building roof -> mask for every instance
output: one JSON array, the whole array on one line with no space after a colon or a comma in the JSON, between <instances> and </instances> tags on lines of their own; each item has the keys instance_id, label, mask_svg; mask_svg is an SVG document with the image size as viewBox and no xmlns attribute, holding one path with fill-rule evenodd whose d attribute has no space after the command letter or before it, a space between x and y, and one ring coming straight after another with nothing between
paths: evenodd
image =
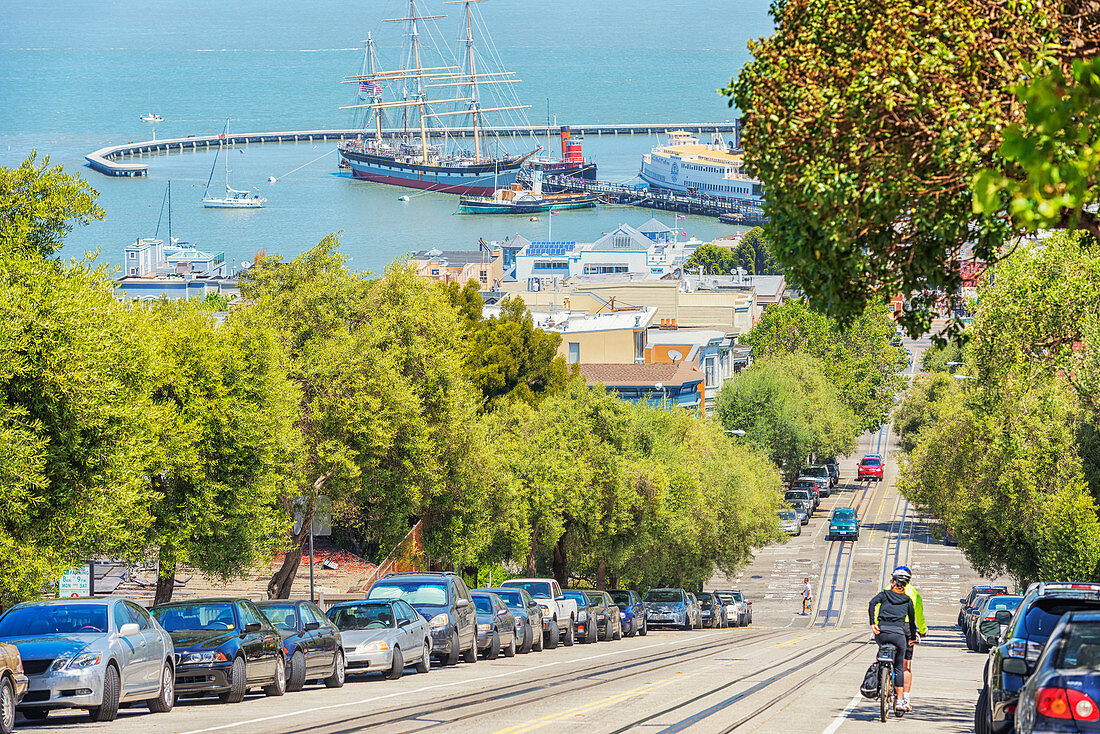
<instances>
[{"instance_id":1,"label":"building roof","mask_svg":"<svg viewBox=\"0 0 1100 734\"><path fill-rule=\"evenodd\" d=\"M493 259L492 255L484 251L441 251L436 249L415 253L412 259L420 261L430 261L445 262L448 267L462 267L469 264L476 263L489 264Z\"/></svg>"},{"instance_id":2,"label":"building roof","mask_svg":"<svg viewBox=\"0 0 1100 734\"><path fill-rule=\"evenodd\" d=\"M683 362L677 363L625 364L580 364L578 369L588 384L601 383L608 387L654 387L658 382L667 387L702 382L705 378L704 374L694 366Z\"/></svg>"},{"instance_id":3,"label":"building roof","mask_svg":"<svg viewBox=\"0 0 1100 734\"><path fill-rule=\"evenodd\" d=\"M671 233L672 229L665 225L654 217L652 217L638 228L638 231L644 234L649 233Z\"/></svg>"},{"instance_id":4,"label":"building roof","mask_svg":"<svg viewBox=\"0 0 1100 734\"><path fill-rule=\"evenodd\" d=\"M703 346L717 339L723 339L733 336L723 331L711 329L682 328L665 329L650 328L647 332L647 343L651 345L688 345Z\"/></svg>"},{"instance_id":5,"label":"building roof","mask_svg":"<svg viewBox=\"0 0 1100 734\"><path fill-rule=\"evenodd\" d=\"M652 321L658 311L655 307L640 307L634 309L600 313L590 313L586 311L557 308L550 309L536 306L530 312L535 326L545 331L566 334L590 332L646 329ZM483 308L483 317L488 318L498 316L502 309L502 304L486 302Z\"/></svg>"},{"instance_id":6,"label":"building roof","mask_svg":"<svg viewBox=\"0 0 1100 734\"><path fill-rule=\"evenodd\" d=\"M592 251L649 251L655 243L638 230L626 224L622 224L613 231L603 236L589 245L585 249ZM630 241L630 246L626 248L614 247L615 237L626 234Z\"/></svg>"},{"instance_id":7,"label":"building roof","mask_svg":"<svg viewBox=\"0 0 1100 734\"><path fill-rule=\"evenodd\" d=\"M745 280L752 284L759 296L771 299L778 298L783 292L786 287L785 275L750 275L745 277Z\"/></svg>"}]
</instances>

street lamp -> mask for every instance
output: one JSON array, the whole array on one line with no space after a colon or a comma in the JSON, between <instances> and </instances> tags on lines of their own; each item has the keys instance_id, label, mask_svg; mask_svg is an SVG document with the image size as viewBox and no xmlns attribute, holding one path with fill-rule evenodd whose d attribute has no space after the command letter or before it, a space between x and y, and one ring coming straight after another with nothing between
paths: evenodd
<instances>
[{"instance_id":1,"label":"street lamp","mask_svg":"<svg viewBox=\"0 0 1100 734\"><path fill-rule=\"evenodd\" d=\"M668 393L665 387L662 382L656 382L653 389L662 391L663 395L662 402L666 402L668 397Z\"/></svg>"}]
</instances>

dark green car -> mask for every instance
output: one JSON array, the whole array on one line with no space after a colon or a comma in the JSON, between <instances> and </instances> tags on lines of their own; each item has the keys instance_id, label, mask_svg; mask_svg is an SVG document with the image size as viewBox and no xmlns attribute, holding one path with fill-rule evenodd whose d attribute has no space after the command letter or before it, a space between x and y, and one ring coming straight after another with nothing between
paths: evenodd
<instances>
[{"instance_id":1,"label":"dark green car","mask_svg":"<svg viewBox=\"0 0 1100 734\"><path fill-rule=\"evenodd\" d=\"M834 508L829 521L829 528L827 540L859 540L859 521L854 509L849 507Z\"/></svg>"}]
</instances>

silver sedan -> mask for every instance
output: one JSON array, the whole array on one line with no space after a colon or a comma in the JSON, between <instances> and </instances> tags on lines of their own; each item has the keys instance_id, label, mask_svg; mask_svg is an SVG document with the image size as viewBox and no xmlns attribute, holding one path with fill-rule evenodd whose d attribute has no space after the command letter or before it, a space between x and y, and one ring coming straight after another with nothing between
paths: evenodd
<instances>
[{"instance_id":1,"label":"silver sedan","mask_svg":"<svg viewBox=\"0 0 1100 734\"><path fill-rule=\"evenodd\" d=\"M0 640L18 647L29 682L28 689L18 709L29 720L45 719L51 709L69 708L87 709L93 721L109 721L115 718L121 703L145 701L152 712L168 712L174 704L174 649L170 636L140 606L129 600L114 598L68 598L59 600L23 603L12 607L0 618Z\"/></svg>"},{"instance_id":2,"label":"silver sedan","mask_svg":"<svg viewBox=\"0 0 1100 734\"><path fill-rule=\"evenodd\" d=\"M327 615L340 631L348 675L370 671L382 671L391 681L401 677L407 664L416 663L415 669L424 674L430 671L432 644L431 634L427 621L405 601L397 599L383 599L346 602L334 605L328 610Z\"/></svg>"}]
</instances>

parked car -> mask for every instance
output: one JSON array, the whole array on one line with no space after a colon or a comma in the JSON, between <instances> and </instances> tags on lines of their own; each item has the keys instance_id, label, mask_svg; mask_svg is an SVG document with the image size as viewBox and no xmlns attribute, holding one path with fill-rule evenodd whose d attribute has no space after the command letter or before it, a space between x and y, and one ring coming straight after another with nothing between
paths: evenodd
<instances>
[{"instance_id":1,"label":"parked car","mask_svg":"<svg viewBox=\"0 0 1100 734\"><path fill-rule=\"evenodd\" d=\"M543 635L543 609L527 591L519 588L487 588L474 590L495 593L508 606L516 620L516 634L518 642L518 652L525 654L533 650L541 652L544 644Z\"/></svg>"},{"instance_id":2,"label":"parked car","mask_svg":"<svg viewBox=\"0 0 1100 734\"><path fill-rule=\"evenodd\" d=\"M428 620L433 644L433 655L446 665L456 665L461 657L464 662L473 663L477 661L477 629L476 612L468 588L460 576L452 572L410 574L392 573L375 582L367 594L367 600L402 599Z\"/></svg>"},{"instance_id":3,"label":"parked car","mask_svg":"<svg viewBox=\"0 0 1100 734\"><path fill-rule=\"evenodd\" d=\"M796 488L785 491L784 500L787 504L801 503L807 516L807 518L812 515L816 506L814 500L813 490L806 488ZM811 480L804 480L808 482Z\"/></svg>"},{"instance_id":4,"label":"parked car","mask_svg":"<svg viewBox=\"0 0 1100 734\"><path fill-rule=\"evenodd\" d=\"M997 620L1009 623L999 643L991 648L984 673L984 686L979 696L975 713L976 734L1002 734L1012 728L1016 713L1019 692L1038 661L1045 643L1064 614L1077 611L1100 611L1100 584L1060 582L1056 583L1041 582L1030 585L1014 615L1004 609L996 614Z\"/></svg>"},{"instance_id":5,"label":"parked car","mask_svg":"<svg viewBox=\"0 0 1100 734\"><path fill-rule=\"evenodd\" d=\"M599 639L592 602L583 590L577 589L565 589L563 593L566 598L576 603L577 607L576 620L574 624L574 634L577 641L583 643L594 643Z\"/></svg>"},{"instance_id":6,"label":"parked car","mask_svg":"<svg viewBox=\"0 0 1100 734\"><path fill-rule=\"evenodd\" d=\"M120 704L143 700L152 712L168 712L174 705L174 651L171 638L140 606L130 600L115 598L66 598L57 600L22 603L9 608L0 619L0 640L17 648L26 680L26 691L17 709L29 720L44 720L51 710L66 708L86 709L93 721L110 721L116 718Z\"/></svg>"},{"instance_id":7,"label":"parked car","mask_svg":"<svg viewBox=\"0 0 1100 734\"><path fill-rule=\"evenodd\" d=\"M973 649L980 653L988 653L991 645L996 643L1005 625L997 621L996 616L998 611L1015 612L1024 597L1017 595L994 595L986 598L976 618L976 628L973 632Z\"/></svg>"},{"instance_id":8,"label":"parked car","mask_svg":"<svg viewBox=\"0 0 1100 734\"><path fill-rule=\"evenodd\" d=\"M853 507L838 507L833 510L830 517L827 540L848 540L857 541L859 537L859 520Z\"/></svg>"},{"instance_id":9,"label":"parked car","mask_svg":"<svg viewBox=\"0 0 1100 734\"><path fill-rule=\"evenodd\" d=\"M474 591L471 595L477 612L477 647L480 654L487 659L496 659L503 649L506 657L514 657L518 646L515 618L508 606L495 593Z\"/></svg>"},{"instance_id":10,"label":"parked car","mask_svg":"<svg viewBox=\"0 0 1100 734\"><path fill-rule=\"evenodd\" d=\"M234 599L200 599L167 603L153 607L150 612L171 636L176 651L175 687L177 695L217 695L223 703L239 703L250 688L261 687L267 696L282 696L286 689L286 665L285 650L279 633L251 601Z\"/></svg>"},{"instance_id":11,"label":"parked car","mask_svg":"<svg viewBox=\"0 0 1100 734\"><path fill-rule=\"evenodd\" d=\"M590 606L590 610L594 608L596 612L596 627L599 638L604 641L620 640L623 634L621 618L619 608L607 592L598 590L584 590L594 606Z\"/></svg>"},{"instance_id":12,"label":"parked car","mask_svg":"<svg viewBox=\"0 0 1100 734\"><path fill-rule=\"evenodd\" d=\"M816 510L820 506L821 491L822 487L826 482L820 482L812 478L799 478L792 482L790 490L800 490L808 493L812 502L812 510Z\"/></svg>"},{"instance_id":13,"label":"parked car","mask_svg":"<svg viewBox=\"0 0 1100 734\"><path fill-rule=\"evenodd\" d=\"M779 509L778 514L780 528L790 536L800 536L802 523L800 514L795 509Z\"/></svg>"},{"instance_id":14,"label":"parked car","mask_svg":"<svg viewBox=\"0 0 1100 734\"><path fill-rule=\"evenodd\" d=\"M803 467L800 469L799 478L809 478L821 480L825 483L823 497L828 497L831 489L835 484L833 476L826 465L821 464Z\"/></svg>"},{"instance_id":15,"label":"parked car","mask_svg":"<svg viewBox=\"0 0 1100 734\"><path fill-rule=\"evenodd\" d=\"M727 619L730 626L747 626L752 624L752 602L746 599L740 590L731 589L714 591L726 606Z\"/></svg>"},{"instance_id":16,"label":"parked car","mask_svg":"<svg viewBox=\"0 0 1100 734\"><path fill-rule=\"evenodd\" d=\"M820 463L821 463L829 469L830 473L834 480L834 486L839 485L840 475L840 466L836 456L822 458Z\"/></svg>"},{"instance_id":17,"label":"parked car","mask_svg":"<svg viewBox=\"0 0 1100 734\"><path fill-rule=\"evenodd\" d=\"M506 588L521 588L529 593L543 609L544 637L544 645L552 650L560 641L568 647L574 643L574 628L579 610L576 601L565 596L556 580L544 578L520 578L506 581L501 585Z\"/></svg>"},{"instance_id":18,"label":"parked car","mask_svg":"<svg viewBox=\"0 0 1100 734\"><path fill-rule=\"evenodd\" d=\"M1032 734L1037 732L1094 731L1100 729L1100 624L1100 612L1069 612L1063 616L1051 633L1044 650L1019 694L1015 720L1016 734ZM1010 664L1025 670L1018 661Z\"/></svg>"},{"instance_id":19,"label":"parked car","mask_svg":"<svg viewBox=\"0 0 1100 734\"><path fill-rule=\"evenodd\" d=\"M967 647L970 648L971 644L970 636L976 614L980 605L992 595L980 594L975 596L973 602L963 611L963 620L962 629L967 643Z\"/></svg>"},{"instance_id":20,"label":"parked car","mask_svg":"<svg viewBox=\"0 0 1100 734\"><path fill-rule=\"evenodd\" d=\"M692 630L695 625L694 613L689 609L689 602L687 592L679 588L660 588L649 590L643 598L643 603L646 609L646 622L648 626L677 626L685 630Z\"/></svg>"},{"instance_id":21,"label":"parked car","mask_svg":"<svg viewBox=\"0 0 1100 734\"><path fill-rule=\"evenodd\" d=\"M702 592L697 596L700 609L701 617L701 622L700 626L704 628L718 628L726 626L725 607L713 592Z\"/></svg>"},{"instance_id":22,"label":"parked car","mask_svg":"<svg viewBox=\"0 0 1100 734\"><path fill-rule=\"evenodd\" d=\"M620 618L623 634L631 638L636 635L645 636L648 631L646 621L645 607L636 591L629 590L616 590L607 592L620 611Z\"/></svg>"},{"instance_id":23,"label":"parked car","mask_svg":"<svg viewBox=\"0 0 1100 734\"><path fill-rule=\"evenodd\" d=\"M702 628L702 617L698 599L693 592L687 592L688 607L692 614L694 619L693 626L696 628Z\"/></svg>"},{"instance_id":24,"label":"parked car","mask_svg":"<svg viewBox=\"0 0 1100 734\"><path fill-rule=\"evenodd\" d=\"M961 628L963 624L964 613L967 607L971 605L975 597L980 594L988 596L994 594L1008 594L1008 589L1004 586L976 585L971 588L967 596L960 599L960 610L958 616L957 623Z\"/></svg>"},{"instance_id":25,"label":"parked car","mask_svg":"<svg viewBox=\"0 0 1100 734\"><path fill-rule=\"evenodd\" d=\"M28 689L29 680L23 669L21 658L18 648L8 643L0 643L0 734L11 734L14 728L16 709Z\"/></svg>"},{"instance_id":26,"label":"parked car","mask_svg":"<svg viewBox=\"0 0 1100 734\"><path fill-rule=\"evenodd\" d=\"M387 679L394 680L401 678L407 665L415 661L415 670L420 673L429 673L434 645L430 626L424 616L402 599L379 599L351 601L334 604L327 612L327 618L339 631L348 673L382 671Z\"/></svg>"},{"instance_id":27,"label":"parked car","mask_svg":"<svg viewBox=\"0 0 1100 734\"><path fill-rule=\"evenodd\" d=\"M300 691L308 680L323 680L326 686L332 688L342 687L345 678L346 664L339 630L313 602L302 600L266 600L255 604L278 631L282 639L287 662L286 679L286 691Z\"/></svg>"},{"instance_id":28,"label":"parked car","mask_svg":"<svg viewBox=\"0 0 1100 734\"><path fill-rule=\"evenodd\" d=\"M869 454L862 458L857 468L857 481L861 481L865 479L870 480L882 481L884 468L882 459L879 455Z\"/></svg>"}]
</instances>

